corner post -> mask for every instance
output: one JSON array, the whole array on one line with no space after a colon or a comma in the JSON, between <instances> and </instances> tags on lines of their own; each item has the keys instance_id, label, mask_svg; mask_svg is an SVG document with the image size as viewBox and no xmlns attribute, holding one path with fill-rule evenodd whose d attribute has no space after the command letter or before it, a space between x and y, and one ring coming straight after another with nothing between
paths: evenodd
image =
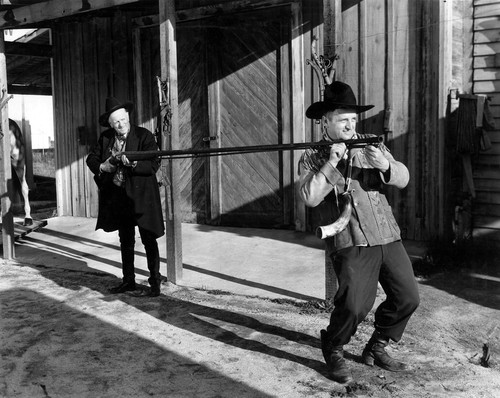
<instances>
[{"instance_id":1,"label":"corner post","mask_svg":"<svg viewBox=\"0 0 500 398\"><path fill-rule=\"evenodd\" d=\"M0 113L1 117L0 152L0 191L2 218L3 259L12 259L14 256L14 230L11 198L12 182L12 176L10 158L10 138L7 103L9 98L7 92L7 79L6 62L4 38L2 29L0 36Z\"/></svg>"},{"instance_id":2,"label":"corner post","mask_svg":"<svg viewBox=\"0 0 500 398\"><path fill-rule=\"evenodd\" d=\"M165 104L161 104L161 113L162 149L172 150L179 149L178 91L177 68L176 25L175 0L159 0L160 30L161 74L161 79L167 87L166 93ZM163 174L168 176L168 182L165 187L166 208L167 274L168 280L177 285L182 279L182 238L179 183L180 173L179 164L176 160L162 161Z\"/></svg>"}]
</instances>

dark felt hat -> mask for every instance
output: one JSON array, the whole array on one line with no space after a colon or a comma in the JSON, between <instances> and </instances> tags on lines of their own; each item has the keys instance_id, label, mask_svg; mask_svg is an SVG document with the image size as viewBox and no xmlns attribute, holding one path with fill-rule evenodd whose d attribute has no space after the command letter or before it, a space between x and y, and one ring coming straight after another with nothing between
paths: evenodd
<instances>
[{"instance_id":1,"label":"dark felt hat","mask_svg":"<svg viewBox=\"0 0 500 398\"><path fill-rule=\"evenodd\" d=\"M306 117L313 119L321 119L326 112L341 108L346 109L352 109L357 113L361 113L374 107L374 105L357 105L356 98L351 88L348 84L339 81L335 81L325 87L325 88L323 101L316 102L310 105L306 111Z\"/></svg>"},{"instance_id":2,"label":"dark felt hat","mask_svg":"<svg viewBox=\"0 0 500 398\"><path fill-rule=\"evenodd\" d=\"M122 103L117 99L113 97L108 97L106 100L106 111L100 115L99 120L100 125L104 127L110 127L108 121L110 114L119 109L123 108L130 113L133 109L133 102L126 102Z\"/></svg>"}]
</instances>

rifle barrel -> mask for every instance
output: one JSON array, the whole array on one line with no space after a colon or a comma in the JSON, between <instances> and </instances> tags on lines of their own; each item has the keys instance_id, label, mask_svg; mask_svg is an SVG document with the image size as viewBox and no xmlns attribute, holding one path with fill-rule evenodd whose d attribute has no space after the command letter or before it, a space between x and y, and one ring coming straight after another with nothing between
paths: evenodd
<instances>
[{"instance_id":1,"label":"rifle barrel","mask_svg":"<svg viewBox=\"0 0 500 398\"><path fill-rule=\"evenodd\" d=\"M264 152L295 150L299 150L311 148L318 148L332 145L338 143L343 143L350 148L360 148L369 145L373 145L377 146L383 142L383 136L372 137L356 139L298 143L267 145L246 146L234 147L208 148L177 150L140 151L126 151L122 153L131 161L151 159L157 157L167 159L176 159L228 155Z\"/></svg>"}]
</instances>

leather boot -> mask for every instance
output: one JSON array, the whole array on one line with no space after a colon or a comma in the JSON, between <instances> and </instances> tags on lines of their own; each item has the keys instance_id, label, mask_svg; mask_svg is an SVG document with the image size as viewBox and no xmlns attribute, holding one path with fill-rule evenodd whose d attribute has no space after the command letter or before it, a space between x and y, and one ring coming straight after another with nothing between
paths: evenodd
<instances>
[{"instance_id":1,"label":"leather boot","mask_svg":"<svg viewBox=\"0 0 500 398\"><path fill-rule=\"evenodd\" d=\"M389 338L386 337L375 331L362 352L362 358L364 363L369 366L376 365L384 369L395 372L403 371L407 370L407 365L404 363L394 359L389 356L385 349L389 343Z\"/></svg>"},{"instance_id":2,"label":"leather boot","mask_svg":"<svg viewBox=\"0 0 500 398\"><path fill-rule=\"evenodd\" d=\"M321 330L321 340L322 350L325 361L328 368L330 377L335 381L341 384L346 384L352 382L353 380L348 367L345 361L343 353L343 346L335 346L329 341L328 336L326 330Z\"/></svg>"}]
</instances>

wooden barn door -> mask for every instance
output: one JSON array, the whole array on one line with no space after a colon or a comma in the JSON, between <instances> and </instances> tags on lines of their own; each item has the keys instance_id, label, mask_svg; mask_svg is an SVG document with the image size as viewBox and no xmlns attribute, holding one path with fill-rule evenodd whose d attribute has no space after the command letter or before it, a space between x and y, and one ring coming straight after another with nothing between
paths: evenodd
<instances>
[{"instance_id":1,"label":"wooden barn door","mask_svg":"<svg viewBox=\"0 0 500 398\"><path fill-rule=\"evenodd\" d=\"M283 118L289 117L286 87L289 79L288 64L282 65L282 57L288 53L287 47L290 18L284 18L280 9L232 15L226 18L218 18L208 33L207 63L209 68L209 126L210 136L206 138L212 147L231 147L278 144L288 139L283 129ZM290 153L268 152L225 156L212 158L210 164L210 209L211 221L215 224L255 227L286 227L291 224L290 207L292 189L287 179L290 168Z\"/></svg>"},{"instance_id":2,"label":"wooden barn door","mask_svg":"<svg viewBox=\"0 0 500 398\"><path fill-rule=\"evenodd\" d=\"M177 24L179 143L179 149L194 149L275 144L291 141L290 122L291 117L289 44L291 12L288 6L254 12L247 12L223 17L189 21ZM180 163L180 184L182 221L232 226L288 228L293 225L293 193L291 153L270 152L173 160ZM137 118L139 123L153 130L156 124L155 111L159 108L154 78L160 68L159 53L153 49L159 46L158 27L140 28L136 38L136 84L138 100Z\"/></svg>"}]
</instances>

